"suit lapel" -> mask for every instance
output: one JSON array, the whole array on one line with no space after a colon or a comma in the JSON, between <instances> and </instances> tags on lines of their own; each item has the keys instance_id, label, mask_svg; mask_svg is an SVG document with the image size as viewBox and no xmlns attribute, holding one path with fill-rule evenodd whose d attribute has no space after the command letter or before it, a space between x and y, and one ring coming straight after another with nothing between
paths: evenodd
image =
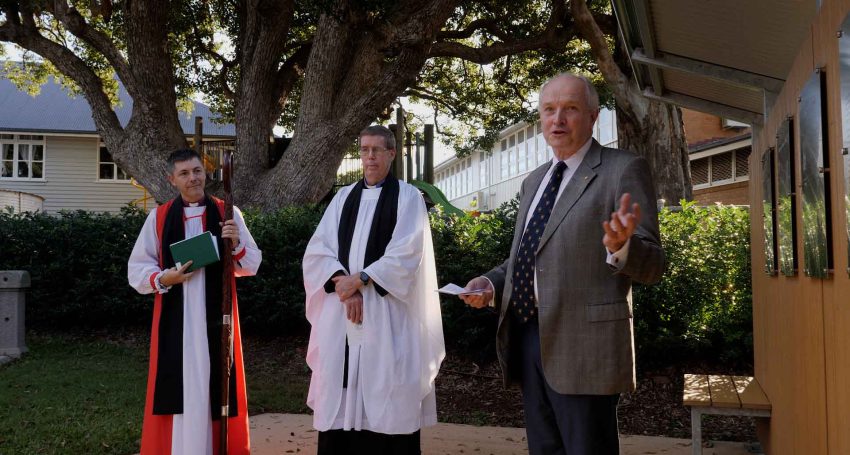
<instances>
[{"instance_id":1,"label":"suit lapel","mask_svg":"<svg viewBox=\"0 0 850 455\"><path fill-rule=\"evenodd\" d=\"M556 203L544 230L539 244L536 253L538 253L550 238L583 193L589 184L593 181L597 174L594 170L601 162L601 145L593 138L591 146L581 163L572 176Z\"/></svg>"}]
</instances>

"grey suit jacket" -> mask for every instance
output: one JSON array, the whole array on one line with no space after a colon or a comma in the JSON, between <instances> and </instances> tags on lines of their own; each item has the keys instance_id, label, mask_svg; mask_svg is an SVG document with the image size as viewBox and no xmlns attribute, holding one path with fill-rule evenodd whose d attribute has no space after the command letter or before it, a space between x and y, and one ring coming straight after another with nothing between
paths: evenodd
<instances>
[{"instance_id":1,"label":"grey suit jacket","mask_svg":"<svg viewBox=\"0 0 850 455\"><path fill-rule=\"evenodd\" d=\"M655 194L648 162L631 152L603 147L595 140L556 203L536 251L536 278L542 364L546 381L556 391L563 394L611 394L635 390L635 363L632 316L631 280L647 284L659 281L665 268L665 256L660 243ZM511 318L508 314L515 256L524 230L524 222L535 194L551 163L547 162L532 172L522 183L517 219L510 258L484 275L495 285L495 299L500 312L497 334L497 350L506 385L518 381L511 343ZM627 262L618 273L606 263L606 250L602 243L604 232L602 225L618 207L621 194L629 192L633 201L640 204L642 214L639 225L630 240Z\"/></svg>"}]
</instances>

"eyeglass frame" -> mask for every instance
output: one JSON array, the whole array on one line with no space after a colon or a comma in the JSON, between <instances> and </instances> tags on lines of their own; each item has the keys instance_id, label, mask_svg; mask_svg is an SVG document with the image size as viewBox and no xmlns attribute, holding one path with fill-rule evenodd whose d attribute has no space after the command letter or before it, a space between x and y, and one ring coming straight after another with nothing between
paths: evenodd
<instances>
[{"instance_id":1,"label":"eyeglass frame","mask_svg":"<svg viewBox=\"0 0 850 455\"><path fill-rule=\"evenodd\" d=\"M360 148L359 153L361 157L372 156L378 156L379 154L383 154L392 149L387 148L383 147L379 148L377 147L365 148Z\"/></svg>"}]
</instances>

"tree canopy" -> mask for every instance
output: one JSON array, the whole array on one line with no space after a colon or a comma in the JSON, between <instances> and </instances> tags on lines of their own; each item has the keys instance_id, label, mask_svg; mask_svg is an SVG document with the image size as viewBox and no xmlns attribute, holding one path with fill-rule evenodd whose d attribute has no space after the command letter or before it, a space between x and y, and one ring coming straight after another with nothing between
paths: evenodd
<instances>
[{"instance_id":1,"label":"tree canopy","mask_svg":"<svg viewBox=\"0 0 850 455\"><path fill-rule=\"evenodd\" d=\"M583 39L566 1L345 0L181 0L71 0L5 1L0 4L0 41L13 43L40 56L43 62L8 74L16 80L43 80L49 73L88 99L96 126L116 162L161 201L174 195L166 180L164 158L172 149L187 146L176 112L195 93L203 92L223 119L236 124L235 202L265 209L322 199L330 188L338 165L360 130L376 120L385 119L399 97L408 96L488 134L482 135L454 134L459 153L492 143L495 133L509 124L534 116L530 96L546 78L565 70L594 74L603 94L611 94L597 70L598 53ZM584 7L610 47L616 29L608 1L572 0ZM292 139L282 158L273 165L267 157L271 130L278 123L292 132ZM111 109L118 80L133 100L132 117L123 127ZM441 131L451 137L450 127Z\"/></svg>"}]
</instances>

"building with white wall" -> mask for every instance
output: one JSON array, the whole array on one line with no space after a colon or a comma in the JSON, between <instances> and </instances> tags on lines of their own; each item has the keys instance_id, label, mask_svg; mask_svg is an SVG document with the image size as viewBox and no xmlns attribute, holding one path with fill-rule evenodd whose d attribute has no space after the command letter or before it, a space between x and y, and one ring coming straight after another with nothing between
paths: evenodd
<instances>
[{"instance_id":1,"label":"building with white wall","mask_svg":"<svg viewBox=\"0 0 850 455\"><path fill-rule=\"evenodd\" d=\"M493 149L476 151L470 155L462 158L453 155L436 165L434 170L435 184L446 196L453 205L463 210L492 210L517 196L521 183L525 176L552 157L551 151L546 143L542 133L542 126L539 121L533 124L524 122L515 124L501 131ZM601 109L598 121L594 126L594 137L604 146L617 147L616 117L613 110Z\"/></svg>"},{"instance_id":2,"label":"building with white wall","mask_svg":"<svg viewBox=\"0 0 850 455\"><path fill-rule=\"evenodd\" d=\"M544 140L540 123L517 123L502 131L493 148L488 151L477 151L466 157L451 156L435 166L435 185L443 191L450 203L463 210L492 210L517 196L522 181L532 170L551 159L551 151ZM728 204L748 205L747 183L749 179L749 158L752 140L749 125L694 111L683 109L685 135L688 142L694 198L700 205L711 205L717 202ZM616 116L614 110L602 109L594 128L593 137L604 146L617 147Z\"/></svg>"}]
</instances>

